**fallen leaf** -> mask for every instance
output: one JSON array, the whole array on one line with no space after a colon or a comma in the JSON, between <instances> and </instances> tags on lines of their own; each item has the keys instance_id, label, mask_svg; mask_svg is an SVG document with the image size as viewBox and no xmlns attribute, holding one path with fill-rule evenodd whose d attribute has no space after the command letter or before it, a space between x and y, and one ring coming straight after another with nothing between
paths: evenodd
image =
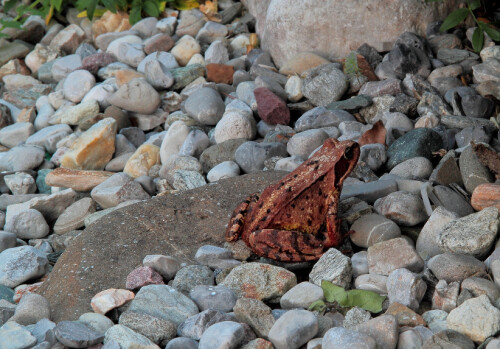
<instances>
[{"instance_id":1,"label":"fallen leaf","mask_svg":"<svg viewBox=\"0 0 500 349\"><path fill-rule=\"evenodd\" d=\"M367 131L365 131L358 141L358 143L361 147L363 145L370 144L379 143L385 145L386 134L387 132L382 122L383 121L379 121L375 123L371 129Z\"/></svg>"},{"instance_id":2,"label":"fallen leaf","mask_svg":"<svg viewBox=\"0 0 500 349\"><path fill-rule=\"evenodd\" d=\"M221 19L218 13L218 7L217 0L213 0L213 1L208 0L204 3L206 4L201 4L199 8L200 10L206 17L209 21L219 22L222 20Z\"/></svg>"},{"instance_id":3,"label":"fallen leaf","mask_svg":"<svg viewBox=\"0 0 500 349\"><path fill-rule=\"evenodd\" d=\"M482 164L495 174L497 179L500 179L500 155L495 151L487 146L483 144L471 142L472 149L473 149L476 155Z\"/></svg>"}]
</instances>

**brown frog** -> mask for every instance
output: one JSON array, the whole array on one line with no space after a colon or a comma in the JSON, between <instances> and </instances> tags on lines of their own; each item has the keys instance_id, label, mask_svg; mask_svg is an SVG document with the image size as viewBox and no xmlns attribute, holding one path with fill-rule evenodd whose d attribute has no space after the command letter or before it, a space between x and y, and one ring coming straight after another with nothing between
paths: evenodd
<instances>
[{"instance_id":1,"label":"brown frog","mask_svg":"<svg viewBox=\"0 0 500 349\"><path fill-rule=\"evenodd\" d=\"M359 145L352 141L338 141L330 137L317 152L284 178L266 188L261 194L252 194L234 210L226 232L226 241L233 242L241 238L257 255L285 262L293 262L317 260L328 248L340 245L343 239L340 229L340 221L337 217L339 198L343 182L356 165L360 152Z\"/></svg>"}]
</instances>

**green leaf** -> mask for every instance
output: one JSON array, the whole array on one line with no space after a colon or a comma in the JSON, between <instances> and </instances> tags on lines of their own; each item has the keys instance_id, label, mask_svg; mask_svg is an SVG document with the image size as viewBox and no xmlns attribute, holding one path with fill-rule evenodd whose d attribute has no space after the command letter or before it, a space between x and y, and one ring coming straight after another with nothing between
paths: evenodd
<instances>
[{"instance_id":1,"label":"green leaf","mask_svg":"<svg viewBox=\"0 0 500 349\"><path fill-rule=\"evenodd\" d=\"M341 306L347 299L347 293L343 288L336 285L326 280L322 280L321 282L321 286L323 290L324 296L327 302L336 302L340 304Z\"/></svg>"},{"instance_id":2,"label":"green leaf","mask_svg":"<svg viewBox=\"0 0 500 349\"><path fill-rule=\"evenodd\" d=\"M456 26L466 19L469 14L470 14L470 10L467 8L459 8L448 15L448 16L444 21L440 28L440 31L444 32Z\"/></svg>"},{"instance_id":3,"label":"green leaf","mask_svg":"<svg viewBox=\"0 0 500 349\"><path fill-rule=\"evenodd\" d=\"M488 35L492 40L496 41L500 41L500 32L494 28L486 24L487 25L482 26L482 28Z\"/></svg>"},{"instance_id":4,"label":"green leaf","mask_svg":"<svg viewBox=\"0 0 500 349\"><path fill-rule=\"evenodd\" d=\"M472 45L475 52L480 52L483 46L484 42L484 33L482 28L481 27L477 27L474 31L474 32L472 36Z\"/></svg>"},{"instance_id":5,"label":"green leaf","mask_svg":"<svg viewBox=\"0 0 500 349\"><path fill-rule=\"evenodd\" d=\"M6 13L9 11L17 4L18 0L9 0L5 2L4 8L3 12Z\"/></svg>"},{"instance_id":6,"label":"green leaf","mask_svg":"<svg viewBox=\"0 0 500 349\"><path fill-rule=\"evenodd\" d=\"M144 2L144 6L143 8L146 13L150 16L153 17L155 17L159 16L160 13L158 4L155 1L151 0L147 0Z\"/></svg>"},{"instance_id":7,"label":"green leaf","mask_svg":"<svg viewBox=\"0 0 500 349\"><path fill-rule=\"evenodd\" d=\"M6 20L2 18L0 20L0 24L1 24L3 28L13 28L20 29L22 28L22 24L20 22L12 20Z\"/></svg>"},{"instance_id":8,"label":"green leaf","mask_svg":"<svg viewBox=\"0 0 500 349\"><path fill-rule=\"evenodd\" d=\"M54 6L54 7L59 13L61 10L61 8L63 0L50 0L50 4Z\"/></svg>"},{"instance_id":9,"label":"green leaf","mask_svg":"<svg viewBox=\"0 0 500 349\"><path fill-rule=\"evenodd\" d=\"M481 7L481 1L479 0L473 0L470 4L470 6L471 10L475 10L480 7Z\"/></svg>"},{"instance_id":10,"label":"green leaf","mask_svg":"<svg viewBox=\"0 0 500 349\"><path fill-rule=\"evenodd\" d=\"M113 13L116 13L117 11L117 7L113 1L114 0L101 0L102 2L102 3L106 9Z\"/></svg>"},{"instance_id":11,"label":"green leaf","mask_svg":"<svg viewBox=\"0 0 500 349\"><path fill-rule=\"evenodd\" d=\"M141 13L142 9L141 6L135 6L131 8L129 17L129 21L132 25L136 23L142 19Z\"/></svg>"},{"instance_id":12,"label":"green leaf","mask_svg":"<svg viewBox=\"0 0 500 349\"><path fill-rule=\"evenodd\" d=\"M318 300L312 303L311 304L308 309L310 311L316 311L320 313L323 313L326 309L326 305L322 300Z\"/></svg>"},{"instance_id":13,"label":"green leaf","mask_svg":"<svg viewBox=\"0 0 500 349\"><path fill-rule=\"evenodd\" d=\"M382 311L382 304L386 297L380 295L375 292L366 290L355 289L347 292L348 299L345 306L352 307L358 307L373 313L378 313Z\"/></svg>"}]
</instances>

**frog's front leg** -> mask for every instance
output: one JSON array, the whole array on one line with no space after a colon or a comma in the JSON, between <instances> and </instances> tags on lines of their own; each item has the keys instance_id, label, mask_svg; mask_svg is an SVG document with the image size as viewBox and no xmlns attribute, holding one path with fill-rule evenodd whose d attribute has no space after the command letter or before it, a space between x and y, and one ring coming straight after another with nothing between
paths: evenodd
<instances>
[{"instance_id":1,"label":"frog's front leg","mask_svg":"<svg viewBox=\"0 0 500 349\"><path fill-rule=\"evenodd\" d=\"M248 197L235 208L231 217L227 228L225 233L226 241L233 242L239 239L242 233L245 221L250 205L254 204L258 201L260 194L254 193Z\"/></svg>"},{"instance_id":2,"label":"frog's front leg","mask_svg":"<svg viewBox=\"0 0 500 349\"><path fill-rule=\"evenodd\" d=\"M253 251L258 255L280 261L287 262L296 262L317 260L324 252L324 240L320 240L314 235L295 231L291 231L272 229L263 229L251 233L249 236L249 244Z\"/></svg>"}]
</instances>

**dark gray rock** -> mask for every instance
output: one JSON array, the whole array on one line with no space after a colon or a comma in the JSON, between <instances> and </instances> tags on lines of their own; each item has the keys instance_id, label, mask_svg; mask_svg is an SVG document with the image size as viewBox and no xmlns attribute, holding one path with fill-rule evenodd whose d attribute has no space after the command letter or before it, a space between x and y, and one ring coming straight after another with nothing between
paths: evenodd
<instances>
[{"instance_id":1,"label":"dark gray rock","mask_svg":"<svg viewBox=\"0 0 500 349\"><path fill-rule=\"evenodd\" d=\"M264 162L269 158L277 156L284 157L288 156L287 147L285 144L277 142L271 143L258 143L254 141L248 141L239 146L234 155L235 161L245 173L252 173L260 171L264 168Z\"/></svg>"},{"instance_id":2,"label":"dark gray rock","mask_svg":"<svg viewBox=\"0 0 500 349\"><path fill-rule=\"evenodd\" d=\"M58 341L67 346L73 348L85 348L101 342L105 337L86 326L78 322L74 321L61 321L56 325L55 330L55 335Z\"/></svg>"},{"instance_id":3,"label":"dark gray rock","mask_svg":"<svg viewBox=\"0 0 500 349\"><path fill-rule=\"evenodd\" d=\"M387 151L387 158L388 156L387 166L391 169L400 163L408 159L421 156L430 160L434 157L432 153L437 151L442 148L442 140L438 133L430 129L424 128L417 128L407 133L393 142Z\"/></svg>"}]
</instances>

